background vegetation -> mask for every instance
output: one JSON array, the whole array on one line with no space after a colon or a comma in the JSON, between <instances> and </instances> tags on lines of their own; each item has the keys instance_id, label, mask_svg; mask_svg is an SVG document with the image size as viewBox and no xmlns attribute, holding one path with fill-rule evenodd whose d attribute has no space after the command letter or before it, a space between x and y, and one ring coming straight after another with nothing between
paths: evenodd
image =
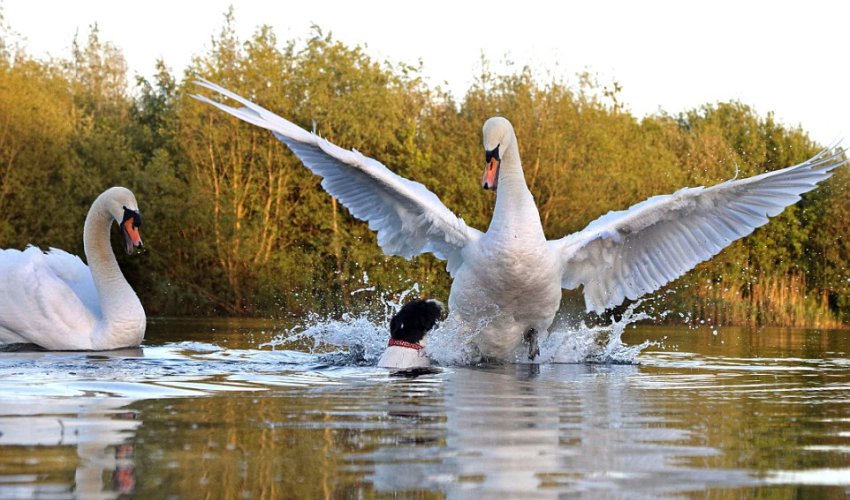
<instances>
[{"instance_id":1,"label":"background vegetation","mask_svg":"<svg viewBox=\"0 0 850 500\"><path fill-rule=\"evenodd\" d=\"M495 198L478 188L482 161L480 127L487 117L501 113L515 124L527 179L539 205L547 236L558 237L581 228L609 210L620 210L649 196L783 167L807 159L820 148L801 129L789 128L739 102L707 104L697 109L636 119L618 100L618 84L603 86L585 74L572 82L544 79L527 69L499 76L484 69L462 100L423 82L420 67L374 61L359 47L347 47L315 27L307 40L278 41L269 27L260 27L248 41L237 38L230 13L207 53L198 56L180 79L160 61L153 81L138 78L130 89L121 50L100 38L95 26L86 40L75 43L68 59L35 60L16 46L14 33L4 25L0 42L0 247L58 247L82 254L81 225L91 201L107 186L123 185L135 191L144 215L143 235L148 252L120 262L151 315L299 315L307 311L335 312L364 305L372 295L351 293L370 286L392 294L419 283L425 294L446 299L450 281L442 263L427 255L410 261L382 256L372 233L320 189L319 182L270 133L242 123L190 98L193 74L215 81L338 143L377 158L399 174L422 182L471 225L485 229ZM716 323L834 326L850 319L847 263L850 253L847 167L766 226L655 295L658 307L675 312L668 319L695 318Z\"/></svg>"}]
</instances>

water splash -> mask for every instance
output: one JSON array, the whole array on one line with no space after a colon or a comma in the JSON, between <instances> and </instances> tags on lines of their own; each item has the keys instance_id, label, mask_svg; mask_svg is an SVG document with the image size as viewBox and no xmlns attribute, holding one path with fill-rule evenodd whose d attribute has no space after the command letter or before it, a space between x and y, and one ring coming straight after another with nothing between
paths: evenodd
<instances>
[{"instance_id":1,"label":"water splash","mask_svg":"<svg viewBox=\"0 0 850 500\"><path fill-rule=\"evenodd\" d=\"M388 324L391 318L407 300L407 296L420 294L418 284L395 296L384 293L374 302L380 310L345 314L337 319L310 313L302 323L282 332L271 341L260 346L280 350L305 351L316 356L317 361L331 365L360 366L374 365L385 349L389 338ZM645 301L637 301L628 307L620 319L603 326L587 326L583 321L569 327L566 322L552 327L550 334L540 340L540 353L534 363L601 363L634 364L642 350L654 343L648 341L635 345L626 345L621 340L626 328L654 316L644 310L636 311ZM478 364L481 359L474 340L498 313L498 308L493 305L476 325L462 324L451 315L425 337L426 351L435 364L445 366ZM527 346L521 345L512 359L517 363L527 363Z\"/></svg>"},{"instance_id":2,"label":"water splash","mask_svg":"<svg viewBox=\"0 0 850 500\"><path fill-rule=\"evenodd\" d=\"M277 350L293 349L299 351L306 351L316 356L318 362L334 365L374 365L386 347L389 337L388 324L393 315L399 311L402 305L411 294L418 295L420 290L418 282L394 297L385 291L373 302L377 310L343 314L341 318L336 318L310 313L301 324L285 330L269 342L259 345ZM355 291L357 293L367 293L371 291L366 288ZM368 283L368 275L364 274L364 283Z\"/></svg>"},{"instance_id":3,"label":"water splash","mask_svg":"<svg viewBox=\"0 0 850 500\"><path fill-rule=\"evenodd\" d=\"M540 355L541 363L595 363L636 364L638 356L644 349L657 343L648 340L636 345L627 345L622 342L622 336L626 329L640 321L655 318L646 311L635 312L637 308L642 305L644 301L637 301L629 306L618 321L613 319L609 325L587 326L583 321L576 327L569 328L561 327L553 327L549 337L542 341L540 347Z\"/></svg>"},{"instance_id":4,"label":"water splash","mask_svg":"<svg viewBox=\"0 0 850 500\"><path fill-rule=\"evenodd\" d=\"M490 304L480 315L481 319L474 325L462 322L455 316L450 313L446 320L426 336L427 345L426 351L430 359L441 365L466 365L478 363L481 357L475 344L475 340L479 335L499 313L499 307Z\"/></svg>"},{"instance_id":5,"label":"water splash","mask_svg":"<svg viewBox=\"0 0 850 500\"><path fill-rule=\"evenodd\" d=\"M339 319L321 317L314 313L307 317L304 325L298 325L283 332L270 341L259 347L270 347L275 350L284 349L306 351L316 356L318 362L336 365L374 365L386 346L389 336L385 321L378 321L367 313L353 314L346 313Z\"/></svg>"}]
</instances>

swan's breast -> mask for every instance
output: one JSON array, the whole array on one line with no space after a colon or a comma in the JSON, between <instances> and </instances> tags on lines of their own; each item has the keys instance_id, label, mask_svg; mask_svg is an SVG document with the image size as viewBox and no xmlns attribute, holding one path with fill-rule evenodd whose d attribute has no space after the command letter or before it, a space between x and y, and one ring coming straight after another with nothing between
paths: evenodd
<instances>
[{"instance_id":1,"label":"swan's breast","mask_svg":"<svg viewBox=\"0 0 850 500\"><path fill-rule=\"evenodd\" d=\"M450 309L472 305L479 307L492 304L497 306L502 314L508 314L513 317L528 317L531 323L546 322L546 318L553 317L559 305L561 296L559 263L556 257L545 244L530 244L518 238L505 240L482 238L481 243L464 256L464 265L453 283L450 301Z\"/></svg>"}]
</instances>

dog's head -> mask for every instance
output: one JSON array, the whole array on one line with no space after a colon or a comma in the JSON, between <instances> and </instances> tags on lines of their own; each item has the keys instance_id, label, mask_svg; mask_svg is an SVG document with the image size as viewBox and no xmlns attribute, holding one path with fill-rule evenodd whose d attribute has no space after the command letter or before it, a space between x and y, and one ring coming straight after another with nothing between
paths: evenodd
<instances>
[{"instance_id":1,"label":"dog's head","mask_svg":"<svg viewBox=\"0 0 850 500\"><path fill-rule=\"evenodd\" d=\"M420 341L428 331L432 329L443 314L443 305L438 301L430 299L428 300L414 300L403 306L399 312L391 319L390 326L391 337L394 339L415 343Z\"/></svg>"}]
</instances>

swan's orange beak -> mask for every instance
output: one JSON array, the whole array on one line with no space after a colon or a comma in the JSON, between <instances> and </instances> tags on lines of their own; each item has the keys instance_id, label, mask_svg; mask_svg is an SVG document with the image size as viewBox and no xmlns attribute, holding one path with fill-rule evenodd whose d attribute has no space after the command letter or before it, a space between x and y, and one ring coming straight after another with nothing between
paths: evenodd
<instances>
[{"instance_id":1,"label":"swan's orange beak","mask_svg":"<svg viewBox=\"0 0 850 500\"><path fill-rule=\"evenodd\" d=\"M496 158L492 158L486 165L482 182L483 189L489 189L495 191L497 187L498 180L499 162Z\"/></svg>"},{"instance_id":2,"label":"swan's orange beak","mask_svg":"<svg viewBox=\"0 0 850 500\"><path fill-rule=\"evenodd\" d=\"M132 254L135 248L141 249L143 245L140 235L139 228L135 225L135 221L132 217L122 222L121 226L125 241L125 246L127 254Z\"/></svg>"},{"instance_id":3,"label":"swan's orange beak","mask_svg":"<svg viewBox=\"0 0 850 500\"><path fill-rule=\"evenodd\" d=\"M499 146L498 146L491 151L485 151L485 169L482 184L483 189L489 189L494 191L497 189L499 169L500 165Z\"/></svg>"}]
</instances>

